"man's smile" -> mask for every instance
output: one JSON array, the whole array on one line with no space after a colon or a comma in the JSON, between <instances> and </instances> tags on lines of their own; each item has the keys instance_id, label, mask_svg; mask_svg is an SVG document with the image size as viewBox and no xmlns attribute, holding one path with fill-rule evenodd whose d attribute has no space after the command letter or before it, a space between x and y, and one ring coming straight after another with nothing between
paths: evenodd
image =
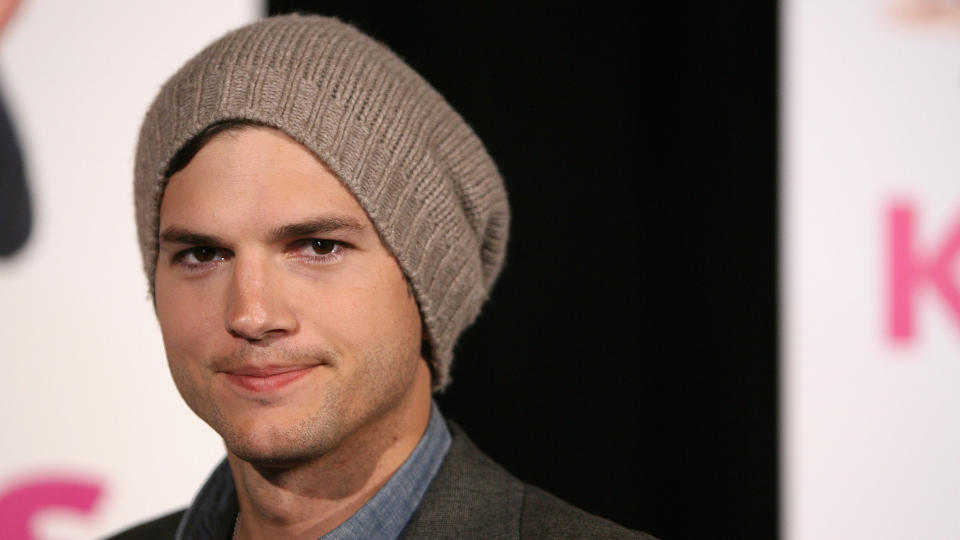
<instances>
[{"instance_id":1,"label":"man's smile","mask_svg":"<svg viewBox=\"0 0 960 540\"><path fill-rule=\"evenodd\" d=\"M223 372L230 383L246 390L259 393L277 391L295 382L310 373L317 365L296 365L292 366L265 366L261 367L249 366Z\"/></svg>"}]
</instances>

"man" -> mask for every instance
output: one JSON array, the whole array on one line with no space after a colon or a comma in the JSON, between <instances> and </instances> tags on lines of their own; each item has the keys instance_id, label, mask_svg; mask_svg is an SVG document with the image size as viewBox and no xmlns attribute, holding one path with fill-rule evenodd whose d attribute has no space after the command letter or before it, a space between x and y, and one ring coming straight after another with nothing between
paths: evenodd
<instances>
[{"instance_id":1,"label":"man","mask_svg":"<svg viewBox=\"0 0 960 540\"><path fill-rule=\"evenodd\" d=\"M193 58L165 84L144 119L137 151L135 193L140 244L173 379L187 404L223 438L228 453L188 509L126 531L115 538L505 538L522 537L633 538L641 535L585 513L515 479L481 453L455 425L446 422L431 399L431 392L446 387L455 339L477 315L503 264L509 218L506 194L496 167L471 129L427 83L387 49L351 27L332 19L296 15L266 19L226 35Z\"/></svg>"}]
</instances>

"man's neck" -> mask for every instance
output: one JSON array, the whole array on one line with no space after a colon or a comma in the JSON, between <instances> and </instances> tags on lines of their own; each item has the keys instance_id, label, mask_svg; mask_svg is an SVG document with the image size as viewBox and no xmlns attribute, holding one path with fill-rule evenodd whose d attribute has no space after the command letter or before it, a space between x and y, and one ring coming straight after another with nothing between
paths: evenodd
<instances>
[{"instance_id":1,"label":"man's neck","mask_svg":"<svg viewBox=\"0 0 960 540\"><path fill-rule=\"evenodd\" d=\"M418 380L408 400L344 440L336 449L310 461L294 466L279 468L262 467L240 459L228 451L228 458L234 478L241 512L236 538L245 540L254 538L303 539L314 540L331 531L348 519L377 493L413 451L426 430L430 413L430 379L428 371L418 374Z\"/></svg>"}]
</instances>

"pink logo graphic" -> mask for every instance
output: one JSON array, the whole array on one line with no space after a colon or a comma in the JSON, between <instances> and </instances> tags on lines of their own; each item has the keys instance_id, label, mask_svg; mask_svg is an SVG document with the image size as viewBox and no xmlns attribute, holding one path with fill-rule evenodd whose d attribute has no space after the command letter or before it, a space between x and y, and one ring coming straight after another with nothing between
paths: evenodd
<instances>
[{"instance_id":1,"label":"pink logo graphic","mask_svg":"<svg viewBox=\"0 0 960 540\"><path fill-rule=\"evenodd\" d=\"M67 509L83 515L91 515L97 502L103 493L102 482L86 480L65 476L31 477L0 490L0 530L4 539L13 540L39 540L32 528L35 518L45 510L54 509Z\"/></svg>"},{"instance_id":2,"label":"pink logo graphic","mask_svg":"<svg viewBox=\"0 0 960 540\"><path fill-rule=\"evenodd\" d=\"M954 279L954 262L960 250L960 220L953 224L933 250L922 250L916 237L916 213L912 205L904 202L896 202L887 209L889 292L888 336L896 342L905 342L914 337L916 330L915 326L918 297L925 289L933 291L943 300L955 319L960 323L960 289Z\"/></svg>"}]
</instances>

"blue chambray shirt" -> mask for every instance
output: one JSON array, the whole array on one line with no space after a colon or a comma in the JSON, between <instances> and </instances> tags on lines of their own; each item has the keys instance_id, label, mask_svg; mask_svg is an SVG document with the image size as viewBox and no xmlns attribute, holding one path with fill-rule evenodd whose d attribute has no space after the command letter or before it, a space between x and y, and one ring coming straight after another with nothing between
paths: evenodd
<instances>
[{"instance_id":1,"label":"blue chambray shirt","mask_svg":"<svg viewBox=\"0 0 960 540\"><path fill-rule=\"evenodd\" d=\"M415 511L440 467L451 445L451 435L444 419L434 401L427 429L413 452L380 490L350 518L335 529L322 536L319 540L339 540L360 538L381 539L393 539L399 536ZM182 518L175 536L176 540L206 540L226 537L232 530L238 507L235 486L228 462L225 458L211 474Z\"/></svg>"}]
</instances>

